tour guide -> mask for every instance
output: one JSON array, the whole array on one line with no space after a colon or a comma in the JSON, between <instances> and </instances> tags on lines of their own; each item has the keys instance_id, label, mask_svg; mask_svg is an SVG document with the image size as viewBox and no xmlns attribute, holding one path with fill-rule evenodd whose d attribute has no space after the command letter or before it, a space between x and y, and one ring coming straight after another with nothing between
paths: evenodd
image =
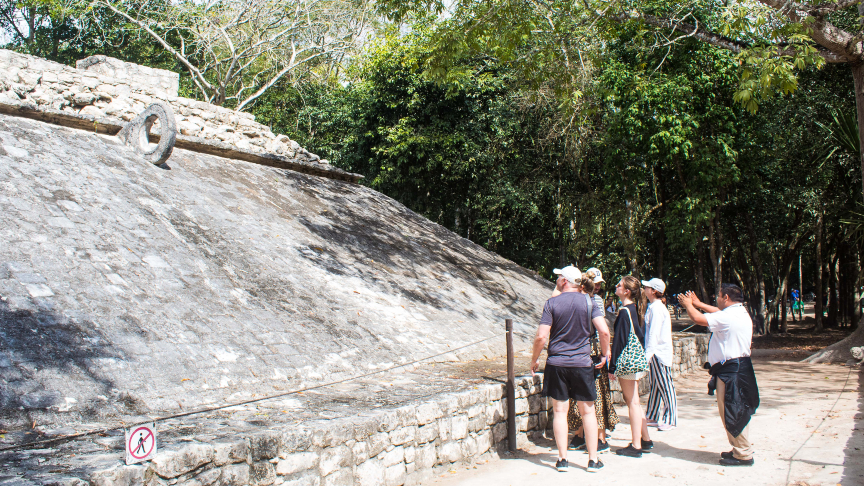
<instances>
[{"instance_id":1,"label":"tour guide","mask_svg":"<svg viewBox=\"0 0 864 486\"><path fill-rule=\"evenodd\" d=\"M720 464L728 466L750 466L754 464L752 447L749 438L749 421L759 404L759 394L751 358L752 321L743 304L743 292L738 286L731 284L722 284L717 301L717 307L704 304L691 291L678 296L679 301L685 308L690 318L694 323L705 326L712 332L708 355L711 378L708 385L710 395L717 389L717 402L721 419L726 429L729 442L733 447L732 451L721 453ZM705 310L707 314L700 313L696 309Z\"/></svg>"},{"instance_id":2,"label":"tour guide","mask_svg":"<svg viewBox=\"0 0 864 486\"><path fill-rule=\"evenodd\" d=\"M583 423L584 436L589 456L587 471L596 473L604 466L597 455L598 429L594 406L596 395L594 368L601 368L610 356L610 335L602 307L587 295L581 292L581 273L574 265L553 271L560 276L555 284L561 294L546 300L534 343L531 365L532 375L539 369L539 356L549 340L549 346L543 381L543 395L552 398L554 415L553 430L558 452L557 470L562 472L567 470L568 428L567 418L570 399L576 401ZM593 332L591 325L592 321L597 330L603 356L597 366L592 362L590 339Z\"/></svg>"}]
</instances>

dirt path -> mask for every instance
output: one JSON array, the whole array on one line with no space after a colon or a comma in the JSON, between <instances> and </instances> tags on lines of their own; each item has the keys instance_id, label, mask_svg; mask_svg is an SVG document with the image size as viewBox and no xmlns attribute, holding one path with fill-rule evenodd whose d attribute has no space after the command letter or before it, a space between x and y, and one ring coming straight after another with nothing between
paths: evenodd
<instances>
[{"instance_id":1,"label":"dirt path","mask_svg":"<svg viewBox=\"0 0 864 486\"><path fill-rule=\"evenodd\" d=\"M444 485L519 485L591 482L618 485L675 484L704 486L711 485L794 485L799 486L864 484L864 413L864 387L859 386L864 375L858 370L835 365L812 365L789 361L769 361L765 358L755 358L761 396L761 406L751 422L751 438L756 451L756 465L747 469L718 466L719 453L730 449L718 417L715 398L706 394L706 376L701 374L688 376L678 382L679 412L679 428L662 433L652 430L656 446L653 452L640 459L620 457L608 452L601 456L606 466L603 471L595 475L586 472L587 454L570 451L571 471L563 475L554 469L556 454L552 441L543 441L510 457L470 467L456 467L436 477L427 484ZM628 445L630 434L625 407L618 407L623 422L611 435L612 450Z\"/></svg>"}]
</instances>

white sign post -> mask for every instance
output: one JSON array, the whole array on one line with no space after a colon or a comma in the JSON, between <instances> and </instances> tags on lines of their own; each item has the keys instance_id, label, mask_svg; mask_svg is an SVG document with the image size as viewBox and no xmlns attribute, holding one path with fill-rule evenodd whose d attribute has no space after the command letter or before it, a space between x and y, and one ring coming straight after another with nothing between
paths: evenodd
<instances>
[{"instance_id":1,"label":"white sign post","mask_svg":"<svg viewBox=\"0 0 864 486\"><path fill-rule=\"evenodd\" d=\"M125 438L126 450L126 456L125 461L127 465L139 463L150 459L157 453L157 441L155 423L138 425L126 430Z\"/></svg>"}]
</instances>

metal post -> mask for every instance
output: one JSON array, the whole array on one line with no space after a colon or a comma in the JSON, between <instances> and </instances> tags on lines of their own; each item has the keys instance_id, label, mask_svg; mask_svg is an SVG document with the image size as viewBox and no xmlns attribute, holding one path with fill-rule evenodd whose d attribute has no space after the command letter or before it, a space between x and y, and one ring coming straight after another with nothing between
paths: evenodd
<instances>
[{"instance_id":1,"label":"metal post","mask_svg":"<svg viewBox=\"0 0 864 486\"><path fill-rule=\"evenodd\" d=\"M516 425L515 402L515 381L514 358L513 337L512 333L513 329L513 324L512 319L505 319L507 355L507 377L506 388L508 431L508 449L511 453L516 451Z\"/></svg>"}]
</instances>

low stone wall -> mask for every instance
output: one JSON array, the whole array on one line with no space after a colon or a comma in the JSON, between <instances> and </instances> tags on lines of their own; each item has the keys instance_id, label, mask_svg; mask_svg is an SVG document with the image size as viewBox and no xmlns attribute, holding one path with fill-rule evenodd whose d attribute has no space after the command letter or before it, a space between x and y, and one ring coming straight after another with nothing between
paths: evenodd
<instances>
[{"instance_id":1,"label":"low stone wall","mask_svg":"<svg viewBox=\"0 0 864 486\"><path fill-rule=\"evenodd\" d=\"M469 391L441 396L434 400L389 410L368 412L356 417L296 425L283 425L270 431L219 443L184 442L160 446L160 451L151 463L129 466L121 465L94 473L90 478L91 484L100 486L144 484L197 485L269 485L316 486L321 485L396 486L419 483L432 477L436 468L443 468L455 463L470 463L507 450L507 410L504 385L491 383ZM541 382L538 376L518 378L516 391L517 446L524 447L529 439L541 437L546 427L548 410L547 400L540 396Z\"/></svg>"},{"instance_id":2,"label":"low stone wall","mask_svg":"<svg viewBox=\"0 0 864 486\"><path fill-rule=\"evenodd\" d=\"M710 338L710 334L680 333L673 333L673 344L674 348L673 357L672 372L673 378L683 374L687 374L702 370L704 365L708 360L708 350Z\"/></svg>"},{"instance_id":3,"label":"low stone wall","mask_svg":"<svg viewBox=\"0 0 864 486\"><path fill-rule=\"evenodd\" d=\"M253 115L178 96L179 77L176 73L137 65L102 56L94 56L78 62L78 69L37 57L0 49L0 100L21 100L63 111L93 116L97 118L108 117L129 121L156 100L167 102L174 109L178 130L182 135L220 141L242 149L259 153L270 153L298 159L302 162L329 163L304 149L284 135L276 135L266 126L256 122Z\"/></svg>"}]
</instances>

